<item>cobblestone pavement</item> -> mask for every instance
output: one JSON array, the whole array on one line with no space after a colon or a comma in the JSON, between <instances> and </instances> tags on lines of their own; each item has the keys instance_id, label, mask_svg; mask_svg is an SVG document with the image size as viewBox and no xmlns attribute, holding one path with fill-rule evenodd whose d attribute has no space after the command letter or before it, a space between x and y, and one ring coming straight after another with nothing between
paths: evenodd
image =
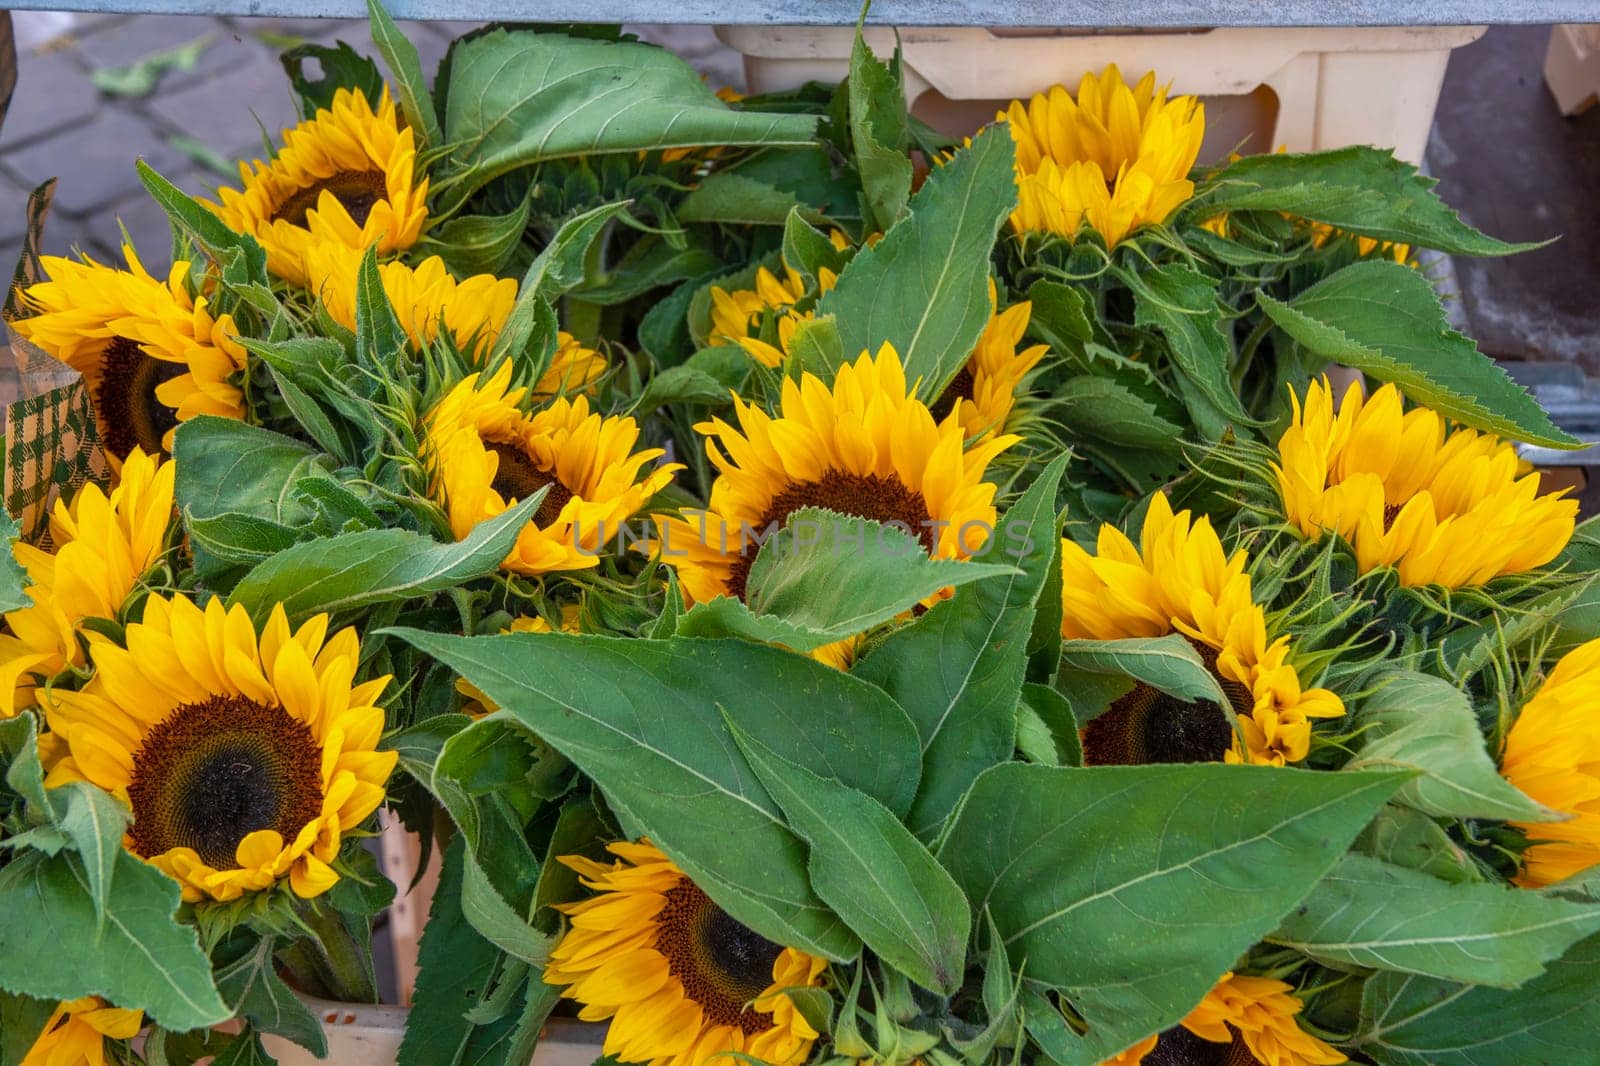
<instances>
[{"instance_id":1,"label":"cobblestone pavement","mask_svg":"<svg viewBox=\"0 0 1600 1066\"><path fill-rule=\"evenodd\" d=\"M17 12L20 56L17 91L0 131L0 269L7 277L19 251L28 191L50 177L59 178L43 250L60 255L76 247L100 259L116 257L124 226L151 271L168 265L170 239L164 213L143 191L133 165L139 157L191 194L212 194L219 183L238 183L232 160L262 156L264 131L275 137L298 119L288 82L277 57L282 48L302 40L324 45L343 39L363 53L374 54L364 21L178 16L82 16L64 34L29 49L23 42L45 17ZM705 26L642 26L628 29L673 49L707 73L713 84L743 84L739 57L721 45ZM150 95L131 97L100 92L90 78L94 71L121 67L203 37L208 41L192 70L163 72ZM473 24L420 22L402 24L420 51L425 72L431 76L451 39ZM230 163L227 171L216 170L207 152Z\"/></svg>"}]
</instances>

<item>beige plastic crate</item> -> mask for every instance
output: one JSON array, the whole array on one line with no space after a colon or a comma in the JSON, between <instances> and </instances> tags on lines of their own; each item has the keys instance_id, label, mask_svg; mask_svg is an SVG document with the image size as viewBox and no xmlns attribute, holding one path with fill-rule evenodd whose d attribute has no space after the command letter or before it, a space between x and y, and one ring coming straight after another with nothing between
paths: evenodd
<instances>
[{"instance_id":1,"label":"beige plastic crate","mask_svg":"<svg viewBox=\"0 0 1600 1066\"><path fill-rule=\"evenodd\" d=\"M1600 25L1560 24L1552 28L1544 69L1545 79L1563 115L1576 115L1586 110L1600 100Z\"/></svg>"},{"instance_id":2,"label":"beige plastic crate","mask_svg":"<svg viewBox=\"0 0 1600 1066\"><path fill-rule=\"evenodd\" d=\"M1207 135L1201 159L1218 161L1237 148L1246 152L1322 150L1357 143L1392 148L1400 158L1421 163L1450 52L1481 37L1484 26L1379 28L1239 28L1105 33L1062 30L906 27L900 30L908 98L916 115L945 132L962 136L988 121L1009 99L1024 98L1059 82L1073 88L1082 76L1115 61L1131 79L1152 70L1177 93L1203 96L1207 106ZM854 32L850 27L716 26L718 38L743 54L750 93L792 89L810 80L836 82L846 76ZM891 55L895 41L891 28L868 28L866 39L878 56Z\"/></svg>"}]
</instances>

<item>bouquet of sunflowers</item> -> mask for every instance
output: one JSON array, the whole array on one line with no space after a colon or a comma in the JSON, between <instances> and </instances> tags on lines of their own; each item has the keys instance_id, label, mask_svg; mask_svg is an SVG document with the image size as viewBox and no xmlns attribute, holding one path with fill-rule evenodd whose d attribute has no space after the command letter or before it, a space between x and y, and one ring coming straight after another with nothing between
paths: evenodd
<instances>
[{"instance_id":1,"label":"bouquet of sunflowers","mask_svg":"<svg viewBox=\"0 0 1600 1066\"><path fill-rule=\"evenodd\" d=\"M183 191L139 164L173 226L172 270L25 255L6 315L24 396L8 410L0 745L0 1064L261 1064L307 1053L349 1064L310 1002L374 1003L373 928L398 891L365 848L382 806L441 861L399 1064L528 1064L554 1016L604 1025L604 1062L1323 1066L1581 1062L1600 1022L1600 535L1518 457L1514 442L1576 444L1446 320L1428 271L1436 256L1516 252L1462 223L1412 168L1368 147L1197 166L1204 107L1111 69L1019 102L960 144L908 116L899 66L858 46L846 81L753 98L714 92L675 56L602 27L489 27L455 41L430 87L414 49L375 3L372 39L389 72L349 47L294 49L283 60L306 116L228 189Z\"/></svg>"}]
</instances>

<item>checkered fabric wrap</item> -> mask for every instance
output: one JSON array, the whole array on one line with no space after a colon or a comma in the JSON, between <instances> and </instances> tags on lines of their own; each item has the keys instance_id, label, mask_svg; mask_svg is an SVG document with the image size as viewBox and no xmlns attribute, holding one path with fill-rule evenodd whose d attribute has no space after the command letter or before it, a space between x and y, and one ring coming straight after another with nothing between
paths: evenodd
<instances>
[{"instance_id":1,"label":"checkered fabric wrap","mask_svg":"<svg viewBox=\"0 0 1600 1066\"><path fill-rule=\"evenodd\" d=\"M105 481L109 470L98 437L89 392L78 373L6 327L11 357L9 370L15 373L15 399L5 407L4 504L7 512L18 521L21 539L48 548L48 513L55 500L65 493L69 496L88 480ZM30 197L24 249L3 311L8 322L21 313L17 293L42 275L37 248L55 184L53 180L38 187Z\"/></svg>"}]
</instances>

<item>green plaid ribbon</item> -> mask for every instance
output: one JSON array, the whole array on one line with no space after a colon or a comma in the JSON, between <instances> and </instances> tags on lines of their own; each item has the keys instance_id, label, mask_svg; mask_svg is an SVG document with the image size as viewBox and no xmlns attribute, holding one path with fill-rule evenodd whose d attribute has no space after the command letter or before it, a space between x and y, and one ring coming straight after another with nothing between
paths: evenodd
<instances>
[{"instance_id":1,"label":"green plaid ribbon","mask_svg":"<svg viewBox=\"0 0 1600 1066\"><path fill-rule=\"evenodd\" d=\"M89 392L79 373L16 334L7 326L11 364L3 369L14 373L5 410L4 445L4 502L7 512L19 523L21 539L48 548L48 516L51 506L64 492L69 496L88 480L105 481L109 470L99 441ZM42 276L38 252L39 240L55 186L53 179L34 190L28 204L28 224L23 251L3 312L8 323L23 312L18 296L21 290Z\"/></svg>"}]
</instances>

